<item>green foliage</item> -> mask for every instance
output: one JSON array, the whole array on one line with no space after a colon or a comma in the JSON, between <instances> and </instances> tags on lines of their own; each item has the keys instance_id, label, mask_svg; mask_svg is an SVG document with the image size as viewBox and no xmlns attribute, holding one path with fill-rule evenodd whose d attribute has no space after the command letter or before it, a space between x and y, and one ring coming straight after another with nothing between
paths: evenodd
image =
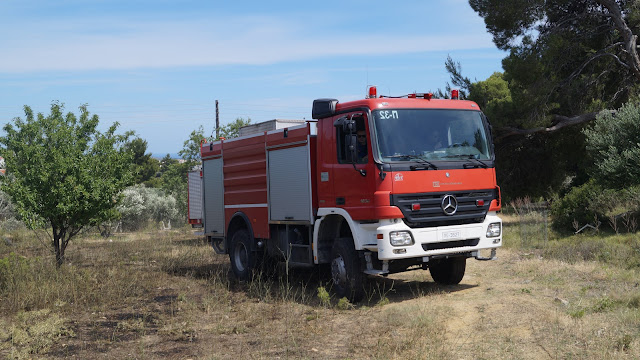
<instances>
[{"instance_id":1,"label":"green foliage","mask_svg":"<svg viewBox=\"0 0 640 360\"><path fill-rule=\"evenodd\" d=\"M118 124L112 124L104 134L97 130L99 120L97 115L90 115L85 105L81 106L79 117L70 112L64 115L62 105L53 102L50 115L36 114L25 105L25 119L17 118L3 127L5 135L0 138L0 150L6 161L7 176L3 178L3 189L14 201L16 211L30 228L34 228L46 224L52 227L52 244L56 253L57 264L62 264L67 243L84 228L101 223L118 216L116 208L120 191L131 183L131 154L124 146L131 134L116 135Z\"/></svg>"},{"instance_id":2,"label":"green foliage","mask_svg":"<svg viewBox=\"0 0 640 360\"><path fill-rule=\"evenodd\" d=\"M587 223L593 222L595 216L600 215L598 211L596 200L600 194L605 190L593 180L592 180L582 185L575 187L562 198L552 204L552 209L551 213L553 218L553 224L556 229L560 229L568 230L573 228L573 222L575 221L581 226Z\"/></svg>"},{"instance_id":3,"label":"green foliage","mask_svg":"<svg viewBox=\"0 0 640 360\"><path fill-rule=\"evenodd\" d=\"M568 230L574 228L573 221L577 222L580 227L588 223L593 225L597 218L616 231L623 228L630 232L634 232L636 228L633 224L640 209L640 186L635 186L622 189L608 189L594 179L590 179L587 183L573 188L562 198L553 203L551 212L555 228L559 230Z\"/></svg>"},{"instance_id":4,"label":"green foliage","mask_svg":"<svg viewBox=\"0 0 640 360\"><path fill-rule=\"evenodd\" d=\"M142 228L150 222L166 222L170 221L174 223L180 222L180 215L176 200L173 196L165 194L163 190L155 188L147 188L143 185L137 185L128 188L123 191L123 198L121 203L117 208L121 215L123 229L128 230L137 230Z\"/></svg>"},{"instance_id":5,"label":"green foliage","mask_svg":"<svg viewBox=\"0 0 640 360\"><path fill-rule=\"evenodd\" d=\"M500 78L495 73L489 79L471 84L469 98L478 102L493 123L497 161L497 177L506 198L549 196L566 191L567 187L584 184L588 179L589 162L585 154L584 135L580 126L570 126L554 132L540 132L527 136L510 135L512 129L543 129L553 127L561 119L621 106L639 90L637 78L630 69L629 57L621 44L622 38L608 9L597 0L565 1L531 1L469 0L471 7L482 17L497 46L509 53L502 63L504 72ZM640 31L640 9L634 2L614 1L622 10L623 19L635 35Z\"/></svg>"},{"instance_id":6,"label":"green foliage","mask_svg":"<svg viewBox=\"0 0 640 360\"><path fill-rule=\"evenodd\" d=\"M640 105L636 102L629 102L620 108L614 116L609 112L603 112L598 115L592 126L584 130L587 143L587 149L593 160L593 167L592 176L606 186L618 189L634 185L640 185Z\"/></svg>"},{"instance_id":7,"label":"green foliage","mask_svg":"<svg viewBox=\"0 0 640 360\"><path fill-rule=\"evenodd\" d=\"M507 79L513 86L511 91L519 93L514 99L519 104L531 103L540 105L533 107L539 111L530 115L539 122L557 106L557 113L566 115L579 114L587 110L594 101L611 106L618 106L627 99L637 85L629 65L622 63L629 58L625 53L624 46L613 45L622 40L610 11L597 0L565 1L519 0L506 2L498 0L469 0L471 7L484 19L488 31L492 34L495 44L502 50L510 51L509 55L503 62L504 69L508 75ZM634 33L638 34L638 7L627 1L613 1L621 8L623 15L621 21L626 22Z\"/></svg>"},{"instance_id":8,"label":"green foliage","mask_svg":"<svg viewBox=\"0 0 640 360\"><path fill-rule=\"evenodd\" d=\"M0 221L4 221L14 216L13 206L12 202L10 198L6 193L1 190L0 191Z\"/></svg>"},{"instance_id":9,"label":"green foliage","mask_svg":"<svg viewBox=\"0 0 640 360\"><path fill-rule=\"evenodd\" d=\"M229 139L234 138L239 136L239 132L240 128L247 126L251 124L251 119L249 118L246 120L241 117L239 117L232 122L225 125L221 127L220 132L220 137L222 138ZM213 140L219 140L218 138Z\"/></svg>"},{"instance_id":10,"label":"green foliage","mask_svg":"<svg viewBox=\"0 0 640 360\"><path fill-rule=\"evenodd\" d=\"M324 286L319 286L317 290L317 296L323 306L327 308L331 306L331 299L330 295Z\"/></svg>"},{"instance_id":11,"label":"green foliage","mask_svg":"<svg viewBox=\"0 0 640 360\"><path fill-rule=\"evenodd\" d=\"M192 131L190 135L188 140L185 141L183 145L183 149L179 151L179 154L186 162L195 164L200 161L200 154L201 142L206 139L203 126L199 126L197 130Z\"/></svg>"},{"instance_id":12,"label":"green foliage","mask_svg":"<svg viewBox=\"0 0 640 360\"><path fill-rule=\"evenodd\" d=\"M336 306L339 310L349 310L354 309L354 306L349 301L346 297L340 298Z\"/></svg>"},{"instance_id":13,"label":"green foliage","mask_svg":"<svg viewBox=\"0 0 640 360\"><path fill-rule=\"evenodd\" d=\"M469 100L475 101L480 107L490 120L503 121L507 119L506 115L512 113L514 105L508 83L504 78L504 74L499 72L494 72L487 80L475 82L470 85L470 89ZM506 125L493 121L492 122L493 125Z\"/></svg>"},{"instance_id":14,"label":"green foliage","mask_svg":"<svg viewBox=\"0 0 640 360\"><path fill-rule=\"evenodd\" d=\"M193 166L185 162L180 164L178 161L174 160L167 165L163 170L161 180L161 188L166 193L174 197L178 205L177 206L180 218L186 222L187 210L187 199L188 181L187 177L189 172Z\"/></svg>"},{"instance_id":15,"label":"green foliage","mask_svg":"<svg viewBox=\"0 0 640 360\"><path fill-rule=\"evenodd\" d=\"M601 112L591 126L583 130L586 140L587 155L592 161L589 172L592 179L583 185L572 189L565 197L554 203L553 212L555 226L565 229L574 220L581 224L592 222L595 216L607 220L606 223L617 232L624 227L628 231L635 231L637 225L635 225L637 215L640 209L640 105L630 102L619 109L614 116L609 112Z\"/></svg>"},{"instance_id":16,"label":"green foliage","mask_svg":"<svg viewBox=\"0 0 640 360\"><path fill-rule=\"evenodd\" d=\"M187 200L188 182L187 178L188 174L195 166L199 165L201 141L204 140L210 141L204 135L204 130L201 125L198 129L192 131L188 139L183 143L183 149L178 152L184 161L181 163L167 155L161 160L160 169L161 176L160 183L160 187L176 199L180 216L185 220L187 215ZM239 129L250 124L252 119L237 118L235 121L221 127L220 132L220 137L227 139L234 138L239 135Z\"/></svg>"},{"instance_id":17,"label":"green foliage","mask_svg":"<svg viewBox=\"0 0 640 360\"><path fill-rule=\"evenodd\" d=\"M125 148L132 153L132 162L134 178L134 183L139 184L144 183L149 185L151 180L154 178L160 167L159 161L151 157L152 153L146 153L148 142L140 138L135 138L125 144Z\"/></svg>"}]
</instances>

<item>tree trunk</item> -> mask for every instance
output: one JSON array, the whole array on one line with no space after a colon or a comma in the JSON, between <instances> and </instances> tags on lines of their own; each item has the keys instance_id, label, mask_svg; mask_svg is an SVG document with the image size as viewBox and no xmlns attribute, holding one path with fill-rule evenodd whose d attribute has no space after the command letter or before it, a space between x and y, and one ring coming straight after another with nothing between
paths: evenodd
<instances>
[{"instance_id":1,"label":"tree trunk","mask_svg":"<svg viewBox=\"0 0 640 360\"><path fill-rule=\"evenodd\" d=\"M61 267L64 261L64 252L62 249L61 244L61 240L54 231L54 236L53 243L56 260L56 265L58 268Z\"/></svg>"},{"instance_id":2,"label":"tree trunk","mask_svg":"<svg viewBox=\"0 0 640 360\"><path fill-rule=\"evenodd\" d=\"M622 10L619 5L615 0L598 0L598 2L604 6L608 10L617 30L619 31L623 38L625 46L626 58L626 64L627 64L637 80L640 81L640 58L637 51L637 35L634 35L631 29L630 29L623 16Z\"/></svg>"},{"instance_id":3,"label":"tree trunk","mask_svg":"<svg viewBox=\"0 0 640 360\"><path fill-rule=\"evenodd\" d=\"M59 228L53 224L52 225L53 244L56 260L56 265L59 269L63 265L66 246L69 239L65 240L66 232L65 228Z\"/></svg>"}]
</instances>

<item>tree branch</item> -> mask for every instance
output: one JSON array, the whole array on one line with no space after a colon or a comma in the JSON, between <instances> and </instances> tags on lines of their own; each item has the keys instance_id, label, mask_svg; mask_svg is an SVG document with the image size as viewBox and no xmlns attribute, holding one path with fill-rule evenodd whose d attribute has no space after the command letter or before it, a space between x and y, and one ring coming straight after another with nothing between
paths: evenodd
<instances>
[{"instance_id":1,"label":"tree branch","mask_svg":"<svg viewBox=\"0 0 640 360\"><path fill-rule=\"evenodd\" d=\"M496 132L501 134L495 138L497 140L501 140L508 137L518 135L523 136L538 133L551 133L566 127L586 123L595 119L600 112L593 112L571 117L559 115L554 115L553 120L554 125L547 127L540 127L528 129L523 129L508 127L497 128ZM615 114L616 110L604 110L614 114Z\"/></svg>"},{"instance_id":2,"label":"tree branch","mask_svg":"<svg viewBox=\"0 0 640 360\"><path fill-rule=\"evenodd\" d=\"M631 29L630 29L623 16L622 11L618 3L614 0L597 0L602 6L606 7L610 14L617 29L623 37L626 49L629 55L628 63L627 64L631 69L636 79L640 81L640 58L637 51L637 35L634 35Z\"/></svg>"}]
</instances>

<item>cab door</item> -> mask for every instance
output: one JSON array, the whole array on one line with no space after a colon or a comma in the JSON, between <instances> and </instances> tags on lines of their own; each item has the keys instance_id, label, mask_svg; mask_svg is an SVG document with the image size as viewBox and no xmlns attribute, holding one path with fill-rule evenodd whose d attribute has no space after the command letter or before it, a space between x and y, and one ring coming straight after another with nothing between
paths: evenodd
<instances>
[{"instance_id":1,"label":"cab door","mask_svg":"<svg viewBox=\"0 0 640 360\"><path fill-rule=\"evenodd\" d=\"M374 219L373 196L375 189L376 168L373 160L371 142L371 132L368 124L367 113L359 111L340 115L334 118L333 130L335 149L335 156L332 160L331 171L333 182L333 202L335 207L344 208L354 220ZM338 119L354 120L354 125L350 130L336 123ZM353 152L348 146L353 146Z\"/></svg>"}]
</instances>

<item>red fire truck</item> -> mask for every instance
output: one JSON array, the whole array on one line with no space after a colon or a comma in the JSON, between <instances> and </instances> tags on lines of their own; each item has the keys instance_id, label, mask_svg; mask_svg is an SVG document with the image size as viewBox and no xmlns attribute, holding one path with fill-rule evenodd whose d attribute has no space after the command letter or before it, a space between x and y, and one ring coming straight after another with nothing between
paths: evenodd
<instances>
[{"instance_id":1,"label":"red fire truck","mask_svg":"<svg viewBox=\"0 0 640 360\"><path fill-rule=\"evenodd\" d=\"M497 185L490 125L476 103L457 99L457 91L452 91L452 99L433 99L431 93L389 97L377 96L375 87L371 87L366 99L342 103L335 99L318 99L313 102L312 120L299 125L226 140L202 144L204 216L204 232L217 252L229 255L233 273L240 279L249 279L265 259L278 259L293 267L330 264L334 292L357 302L364 294L364 284L368 275L384 275L415 269L428 269L437 284L458 284L464 276L467 257L482 260L495 259L496 249L502 245L502 223L497 214L501 207L500 189Z\"/></svg>"}]
</instances>

